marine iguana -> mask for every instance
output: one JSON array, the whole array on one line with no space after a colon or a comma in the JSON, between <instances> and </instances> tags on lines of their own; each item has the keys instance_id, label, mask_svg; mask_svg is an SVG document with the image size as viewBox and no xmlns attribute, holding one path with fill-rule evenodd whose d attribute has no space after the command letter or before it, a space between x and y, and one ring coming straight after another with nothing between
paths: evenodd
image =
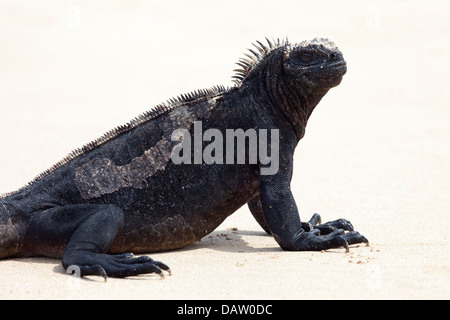
<instances>
[{"instance_id":1,"label":"marine iguana","mask_svg":"<svg viewBox=\"0 0 450 320\"><path fill-rule=\"evenodd\" d=\"M81 276L92 275L123 277L154 272L163 277L163 271L171 272L169 267L146 256L136 257L132 253L147 253L181 248L192 244L211 232L240 207L246 204L257 221L266 232L273 236L282 249L295 251L320 250L344 247L348 249L349 244L368 242L366 238L354 230L350 222L342 219L322 224L319 214L315 214L309 222L302 222L290 187L293 171L293 156L295 147L304 135L307 122L313 110L328 90L340 83L347 69L343 55L332 41L319 38L293 45L286 39L267 40L267 44L258 41L238 63L242 68L235 71L233 87L218 86L184 95L161 104L124 125L117 127L98 139L73 152L19 190L0 196L0 258L35 256L61 258L64 269L74 266L78 267ZM268 164L258 159L257 163L250 163L247 145L245 163L188 163L175 164L171 159L175 146L185 139L184 134L173 140L173 133L180 129L193 134L195 124L200 121L204 129L214 128L224 133L226 129L259 129L276 130L279 140L269 140L266 146L269 155L275 143L279 143L279 167L275 174L261 174Z\"/></svg>"}]
</instances>

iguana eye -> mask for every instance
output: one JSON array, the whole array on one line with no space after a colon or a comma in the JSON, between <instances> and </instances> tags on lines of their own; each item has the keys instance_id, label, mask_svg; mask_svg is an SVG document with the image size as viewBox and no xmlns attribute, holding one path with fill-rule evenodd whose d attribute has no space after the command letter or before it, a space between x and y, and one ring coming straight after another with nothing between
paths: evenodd
<instances>
[{"instance_id":1,"label":"iguana eye","mask_svg":"<svg viewBox=\"0 0 450 320\"><path fill-rule=\"evenodd\" d=\"M307 53L302 53L299 57L302 61L306 62L310 62L313 58L313 55L310 53L309 53L305 52Z\"/></svg>"},{"instance_id":2,"label":"iguana eye","mask_svg":"<svg viewBox=\"0 0 450 320\"><path fill-rule=\"evenodd\" d=\"M307 51L299 51L294 54L293 58L299 63L307 65L311 64L316 60L316 56L313 52Z\"/></svg>"}]
</instances>

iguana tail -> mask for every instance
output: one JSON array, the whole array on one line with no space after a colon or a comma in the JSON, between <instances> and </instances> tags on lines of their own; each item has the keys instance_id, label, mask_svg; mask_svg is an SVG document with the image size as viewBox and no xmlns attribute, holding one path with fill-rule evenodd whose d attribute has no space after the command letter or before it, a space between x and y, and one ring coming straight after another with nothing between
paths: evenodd
<instances>
[{"instance_id":1,"label":"iguana tail","mask_svg":"<svg viewBox=\"0 0 450 320\"><path fill-rule=\"evenodd\" d=\"M19 237L17 229L11 220L10 215L5 204L0 199L0 258L4 258L13 256L18 252Z\"/></svg>"}]
</instances>

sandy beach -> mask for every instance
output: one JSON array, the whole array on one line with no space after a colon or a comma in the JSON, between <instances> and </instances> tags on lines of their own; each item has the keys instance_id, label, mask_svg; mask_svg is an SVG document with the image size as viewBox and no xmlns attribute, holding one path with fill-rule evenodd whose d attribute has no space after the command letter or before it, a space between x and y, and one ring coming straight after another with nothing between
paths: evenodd
<instances>
[{"instance_id":1,"label":"sandy beach","mask_svg":"<svg viewBox=\"0 0 450 320\"><path fill-rule=\"evenodd\" d=\"M104 281L98 277L79 279L66 275L59 260L44 258L0 260L0 299L450 299L450 93L448 86L450 47L449 1L355 1L351 2L323 1L314 4L304 1L132 1L24 1L0 0L0 193L18 189L73 150L174 96L215 85L231 86L234 65L252 43L265 37L287 37L293 43L318 37L330 38L339 46L348 64L348 71L341 85L331 90L317 107L309 121L305 136L296 150L292 188L303 221L317 211L325 222L346 217L370 242L370 247L353 245L348 253L341 249L318 252L283 252L273 238L264 233L245 206L232 215L214 232L186 249L149 255L154 259L165 262L174 273L163 280L154 275Z\"/></svg>"}]
</instances>

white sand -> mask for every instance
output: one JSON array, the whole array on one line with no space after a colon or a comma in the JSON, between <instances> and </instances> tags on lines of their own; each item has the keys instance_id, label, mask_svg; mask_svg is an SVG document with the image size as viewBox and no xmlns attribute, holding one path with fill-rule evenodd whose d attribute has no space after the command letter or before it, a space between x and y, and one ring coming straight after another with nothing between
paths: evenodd
<instances>
[{"instance_id":1,"label":"white sand","mask_svg":"<svg viewBox=\"0 0 450 320\"><path fill-rule=\"evenodd\" d=\"M353 247L349 254L342 250L297 253L281 251L271 237L265 236L245 207L232 216L212 234L188 249L150 255L170 265L174 274L162 281L156 276L142 276L124 280L111 279L105 284L98 276L79 280L65 275L59 261L45 258L0 260L0 299L7 299L334 299L449 299L450 277L449 231L450 193L450 96L448 88L450 45L449 3L445 1L356 1L343 7L336 1L303 4L299 1L163 1L156 5L148 1L96 1L96 5L83 1L21 1L3 0L0 4L0 193L20 187L71 151L172 96L218 84L230 85L234 64L253 41L268 37L288 37L293 43L318 36L331 38L341 48L348 63L348 72L340 86L330 91L313 114L306 133L296 153L293 189L303 220L318 211L325 221L345 217L371 241L371 247Z\"/></svg>"}]
</instances>

